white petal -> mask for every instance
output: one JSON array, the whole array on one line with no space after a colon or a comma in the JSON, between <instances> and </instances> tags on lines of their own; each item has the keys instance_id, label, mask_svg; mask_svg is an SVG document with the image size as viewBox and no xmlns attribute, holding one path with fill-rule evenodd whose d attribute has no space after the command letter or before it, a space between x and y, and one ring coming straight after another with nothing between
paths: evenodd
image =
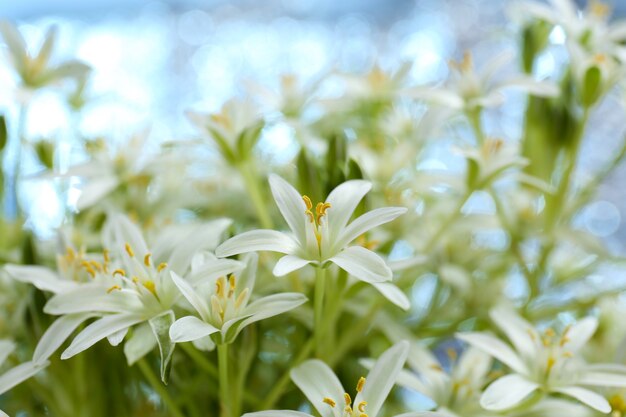
<instances>
[{"instance_id":1,"label":"white petal","mask_svg":"<svg viewBox=\"0 0 626 417\"><path fill-rule=\"evenodd\" d=\"M119 184L118 179L112 176L105 176L107 177L93 179L88 182L83 189L77 202L77 206L78 210L83 210L95 204L115 189Z\"/></svg>"},{"instance_id":2,"label":"white petal","mask_svg":"<svg viewBox=\"0 0 626 417\"><path fill-rule=\"evenodd\" d=\"M297 256L293 255L286 255L281 258L276 264L273 270L273 274L278 277L286 275L289 273L299 269L303 267L312 262L313 261L303 259Z\"/></svg>"},{"instance_id":3,"label":"white petal","mask_svg":"<svg viewBox=\"0 0 626 417\"><path fill-rule=\"evenodd\" d=\"M406 362L409 350L409 342L403 341L396 344L390 348L381 355L372 369L369 373L362 391L357 394L354 402L357 404L363 401L367 401L367 414L373 416L377 416L383 404L396 382L397 377Z\"/></svg>"},{"instance_id":4,"label":"white petal","mask_svg":"<svg viewBox=\"0 0 626 417\"><path fill-rule=\"evenodd\" d=\"M424 411L426 412L413 412L405 413L398 415L394 416L397 417L450 417L450 415L446 413L446 414L438 412Z\"/></svg>"},{"instance_id":5,"label":"white petal","mask_svg":"<svg viewBox=\"0 0 626 417\"><path fill-rule=\"evenodd\" d=\"M241 288L248 288L250 292L243 305L247 305L247 300L254 289L256 281L256 275L258 267L258 254L253 252L247 254L243 256L242 260L245 266L243 270L239 274L237 282L237 286Z\"/></svg>"},{"instance_id":6,"label":"white petal","mask_svg":"<svg viewBox=\"0 0 626 417\"><path fill-rule=\"evenodd\" d=\"M527 369L524 363L514 351L507 345L498 339L488 334L473 332L455 334L457 338L483 351L504 363L517 372L523 374L527 373Z\"/></svg>"},{"instance_id":7,"label":"white petal","mask_svg":"<svg viewBox=\"0 0 626 417\"><path fill-rule=\"evenodd\" d=\"M529 334L536 334L534 326L529 323L517 314L509 307L502 306L494 308L490 312L490 316L494 323L499 327L501 331L505 333L516 349L524 358L533 359L536 354L536 346L534 341Z\"/></svg>"},{"instance_id":8,"label":"white petal","mask_svg":"<svg viewBox=\"0 0 626 417\"><path fill-rule=\"evenodd\" d=\"M186 342L196 340L217 332L220 330L194 316L187 316L177 320L171 325L169 332L170 338L174 343Z\"/></svg>"},{"instance_id":9,"label":"white petal","mask_svg":"<svg viewBox=\"0 0 626 417\"><path fill-rule=\"evenodd\" d=\"M520 375L512 374L500 378L493 382L484 392L480 400L480 405L488 410L500 411L514 407L520 403L540 386L539 385L526 379Z\"/></svg>"},{"instance_id":10,"label":"white petal","mask_svg":"<svg viewBox=\"0 0 626 417\"><path fill-rule=\"evenodd\" d=\"M107 337L108 340L111 346L117 346L123 341L127 334L129 330L129 328L125 328L121 330L108 336Z\"/></svg>"},{"instance_id":11,"label":"white petal","mask_svg":"<svg viewBox=\"0 0 626 417\"><path fill-rule=\"evenodd\" d=\"M526 92L531 95L542 97L557 97L560 93L559 87L555 83L547 81L537 81L530 77L521 76L507 80L497 88L512 88Z\"/></svg>"},{"instance_id":12,"label":"white petal","mask_svg":"<svg viewBox=\"0 0 626 417\"><path fill-rule=\"evenodd\" d=\"M174 271L170 271L171 278L176 286L187 300L194 308L199 314L203 320L208 321L211 316L209 307L208 302L203 299L187 281L177 275Z\"/></svg>"},{"instance_id":13,"label":"white petal","mask_svg":"<svg viewBox=\"0 0 626 417\"><path fill-rule=\"evenodd\" d=\"M409 90L408 89L406 94L410 97L438 104L453 109L461 109L464 105L464 99L455 91L443 88L425 87L417 87Z\"/></svg>"},{"instance_id":14,"label":"white petal","mask_svg":"<svg viewBox=\"0 0 626 417\"><path fill-rule=\"evenodd\" d=\"M300 293L281 293L267 296L256 300L246 307L241 315L249 317L243 321L239 327L239 330L252 323L271 317L278 315L295 308L301 305L307 301L307 297Z\"/></svg>"},{"instance_id":15,"label":"white petal","mask_svg":"<svg viewBox=\"0 0 626 417\"><path fill-rule=\"evenodd\" d=\"M62 292L70 289L76 287L77 283L61 279L58 274L45 267L27 265L18 265L6 264L5 269L10 276L18 281L32 284L37 288L43 291L49 291L55 293Z\"/></svg>"},{"instance_id":16,"label":"white petal","mask_svg":"<svg viewBox=\"0 0 626 417\"><path fill-rule=\"evenodd\" d=\"M572 325L566 335L568 341L563 345L572 352L578 352L589 340L593 336L598 326L598 322L596 318L588 317Z\"/></svg>"},{"instance_id":17,"label":"white petal","mask_svg":"<svg viewBox=\"0 0 626 417\"><path fill-rule=\"evenodd\" d=\"M245 414L241 417L312 417L311 415L302 412L287 410L269 410L267 411L255 412Z\"/></svg>"},{"instance_id":18,"label":"white petal","mask_svg":"<svg viewBox=\"0 0 626 417\"><path fill-rule=\"evenodd\" d=\"M405 388L416 391L423 394L432 399L433 393L429 388L430 384L426 385L417 375L411 372L405 370L401 370L397 377L396 384ZM360 363L367 368L369 368L361 359Z\"/></svg>"},{"instance_id":19,"label":"white petal","mask_svg":"<svg viewBox=\"0 0 626 417\"><path fill-rule=\"evenodd\" d=\"M371 229L394 220L399 216L407 212L407 209L402 207L386 207L370 211L360 216L349 224L346 228L341 231L334 244L335 249L339 249L350 243L356 238Z\"/></svg>"},{"instance_id":20,"label":"white petal","mask_svg":"<svg viewBox=\"0 0 626 417\"><path fill-rule=\"evenodd\" d=\"M386 298L394 304L400 308L406 311L410 309L410 301L404 292L395 285L391 283L372 283L373 286Z\"/></svg>"},{"instance_id":21,"label":"white petal","mask_svg":"<svg viewBox=\"0 0 626 417\"><path fill-rule=\"evenodd\" d=\"M97 315L93 313L83 313L81 314L72 314L64 316L56 320L46 331L39 341L35 349L33 356L33 361L37 363L44 363L65 341L75 330L76 328L86 320Z\"/></svg>"},{"instance_id":22,"label":"white petal","mask_svg":"<svg viewBox=\"0 0 626 417\"><path fill-rule=\"evenodd\" d=\"M602 396L594 392L584 388L572 386L570 387L565 387L552 389L552 391L561 393L568 396L572 397L594 409L595 409L603 413L609 413L612 408L606 399Z\"/></svg>"},{"instance_id":23,"label":"white petal","mask_svg":"<svg viewBox=\"0 0 626 417\"><path fill-rule=\"evenodd\" d=\"M295 252L298 246L294 240L288 235L284 233L272 230L252 230L235 236L223 243L216 249L215 254L219 257L226 257L242 253L258 251L271 251L288 254Z\"/></svg>"},{"instance_id":24,"label":"white petal","mask_svg":"<svg viewBox=\"0 0 626 417\"><path fill-rule=\"evenodd\" d=\"M149 252L148 248L141 231L139 227L125 215L121 214L113 214L109 219L103 231L103 239L107 248L118 254L122 254L126 259L126 244L130 245L137 258L142 260Z\"/></svg>"},{"instance_id":25,"label":"white petal","mask_svg":"<svg viewBox=\"0 0 626 417\"><path fill-rule=\"evenodd\" d=\"M34 362L26 362L15 367L4 373L0 378L0 394L4 393L17 385L31 377L47 366L49 362L38 364Z\"/></svg>"},{"instance_id":26,"label":"white petal","mask_svg":"<svg viewBox=\"0 0 626 417\"><path fill-rule=\"evenodd\" d=\"M336 187L327 197L326 202L332 204L327 213L328 226L332 233L337 233L343 229L353 214L357 206L363 198L371 189L372 185L370 182L361 180L352 180L343 183Z\"/></svg>"},{"instance_id":27,"label":"white petal","mask_svg":"<svg viewBox=\"0 0 626 417\"><path fill-rule=\"evenodd\" d=\"M188 278L189 282L195 285L204 282L210 282L221 276L226 276L232 273L240 271L245 267L245 263L231 259L218 259L216 258L207 260L199 266L195 266Z\"/></svg>"},{"instance_id":28,"label":"white petal","mask_svg":"<svg viewBox=\"0 0 626 417\"><path fill-rule=\"evenodd\" d=\"M589 385L605 387L617 387L626 388L626 375L622 374L613 373L607 372L585 372L577 381L577 383L583 385Z\"/></svg>"},{"instance_id":29,"label":"white petal","mask_svg":"<svg viewBox=\"0 0 626 417\"><path fill-rule=\"evenodd\" d=\"M151 327L149 323L143 323L140 325L135 327L131 336L124 344L124 353L127 360L128 366L131 366L151 351L157 346L157 341L154 335Z\"/></svg>"},{"instance_id":30,"label":"white petal","mask_svg":"<svg viewBox=\"0 0 626 417\"><path fill-rule=\"evenodd\" d=\"M144 321L142 316L135 314L117 314L104 317L87 326L82 332L78 334L71 344L62 354L61 359L65 360L87 349L99 341L114 333Z\"/></svg>"},{"instance_id":31,"label":"white petal","mask_svg":"<svg viewBox=\"0 0 626 417\"><path fill-rule=\"evenodd\" d=\"M505 50L499 53L492 58L488 60L486 64L481 70L481 78L486 82L490 80L493 77L501 70L509 64L514 58L514 52L510 50Z\"/></svg>"},{"instance_id":32,"label":"white petal","mask_svg":"<svg viewBox=\"0 0 626 417\"><path fill-rule=\"evenodd\" d=\"M359 246L353 246L345 249L330 259L328 259L358 279L368 283L390 281L392 278L392 272L381 257L369 250Z\"/></svg>"},{"instance_id":33,"label":"white petal","mask_svg":"<svg viewBox=\"0 0 626 417\"><path fill-rule=\"evenodd\" d=\"M270 174L269 179L271 190L277 205L281 213L299 241L304 243L305 235L305 230L307 218L305 214L307 209L302 197L293 186L276 174Z\"/></svg>"},{"instance_id":34,"label":"white petal","mask_svg":"<svg viewBox=\"0 0 626 417\"><path fill-rule=\"evenodd\" d=\"M135 308L140 308L141 304L136 295L126 292L122 292L116 291L109 294L106 286L87 284L56 295L49 299L44 308L45 313L53 315L71 314L75 313L94 312L123 313Z\"/></svg>"},{"instance_id":35,"label":"white petal","mask_svg":"<svg viewBox=\"0 0 626 417\"><path fill-rule=\"evenodd\" d=\"M308 360L290 371L291 378L295 384L305 395L322 417L333 417L332 407L322 401L326 397L333 400L339 405L343 404L344 392L345 392L339 380L330 368L323 362L319 360Z\"/></svg>"}]
</instances>

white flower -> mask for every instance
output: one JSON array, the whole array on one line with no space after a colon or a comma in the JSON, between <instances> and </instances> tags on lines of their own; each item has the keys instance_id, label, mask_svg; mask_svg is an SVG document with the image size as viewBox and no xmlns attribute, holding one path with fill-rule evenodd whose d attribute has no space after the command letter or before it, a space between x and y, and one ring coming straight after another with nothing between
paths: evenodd
<instances>
[{"instance_id":1,"label":"white flower","mask_svg":"<svg viewBox=\"0 0 626 417\"><path fill-rule=\"evenodd\" d=\"M72 60L56 65L50 63L56 39L57 31L56 27L50 27L46 33L44 41L36 54L30 54L24 38L14 25L6 21L0 21L0 34L8 48L9 58L14 69L21 81L23 87L30 90L35 90L68 78L80 79L86 76L90 70L89 66L80 61Z\"/></svg>"},{"instance_id":2,"label":"white flower","mask_svg":"<svg viewBox=\"0 0 626 417\"><path fill-rule=\"evenodd\" d=\"M308 300L304 295L297 293L279 293L260 298L250 302L256 278L258 255L253 253L246 256L245 261L246 266L239 276L231 275L227 279L223 276L216 278L210 277L196 281L194 285L178 276L175 272L171 272L171 278L182 294L193 307L200 317L188 316L178 319L171 327L169 332L172 342L182 342L193 341L220 332L220 343L230 343L243 328L253 323L285 312L295 308Z\"/></svg>"},{"instance_id":3,"label":"white flower","mask_svg":"<svg viewBox=\"0 0 626 417\"><path fill-rule=\"evenodd\" d=\"M448 86L440 88L417 87L407 90L407 94L413 97L436 103L454 109L472 110L484 107L494 107L502 104L504 99L503 90L510 88L515 88L536 96L553 97L559 94L559 88L551 82L537 81L525 75L520 75L498 82L493 81L494 76L506 65L511 61L512 55L508 53L502 53L493 57L484 67L480 73L475 70L471 53L465 53L463 60L459 63L451 62L452 76Z\"/></svg>"},{"instance_id":4,"label":"white flower","mask_svg":"<svg viewBox=\"0 0 626 417\"><path fill-rule=\"evenodd\" d=\"M102 316L79 333L62 355L61 359L67 359L87 349L106 337L113 346L122 342L130 328L142 324L151 328L155 336L139 341L134 339L147 333L143 330L138 330L129 341L131 348L139 350L131 352L125 350L129 363L135 361L158 344L162 355L162 378L173 349L169 340L169 327L174 321L173 307L180 299L180 292L170 277L170 271L174 270L184 275L190 267L194 239L190 239L191 247L183 245L183 252L174 250L166 260L169 264L161 259L154 260L138 228L126 216L114 215L102 231L112 252L105 254L103 264L93 263L90 273L94 276L93 281L53 296L44 307L45 313L65 315L62 319L57 320L45 334L39 344L38 350L46 353L35 354L36 358L43 358L52 353L84 320L96 316ZM244 264L232 260L214 259L189 279L210 279L240 270Z\"/></svg>"},{"instance_id":5,"label":"white flower","mask_svg":"<svg viewBox=\"0 0 626 417\"><path fill-rule=\"evenodd\" d=\"M537 391L560 394L574 398L594 409L607 414L612 408L604 397L589 389L585 386L616 387L626 387L626 371L612 364L587 365L578 353L597 329L597 320L593 318L586 318L567 328L558 336L551 328L541 333L530 324L511 310L502 307L492 310L491 317L496 324L507 336L513 345L513 349L508 345L490 334L473 332L457 334L458 338L489 354L509 367L514 372L496 380L486 389L481 399L481 405L488 410L505 410L515 407Z\"/></svg>"},{"instance_id":6,"label":"white flower","mask_svg":"<svg viewBox=\"0 0 626 417\"><path fill-rule=\"evenodd\" d=\"M37 363L32 361L30 362L25 362L10 369L0 376L0 395L8 391L17 385L30 378L43 369L48 366L49 362ZM5 362L7 358L15 349L15 345L12 341L6 340L0 340L0 365ZM1 409L0 411L0 417L9 417Z\"/></svg>"},{"instance_id":7,"label":"white flower","mask_svg":"<svg viewBox=\"0 0 626 417\"><path fill-rule=\"evenodd\" d=\"M325 363L319 360L309 360L291 370L291 378L322 417L377 417L401 370L407 357L409 346L408 342L400 342L392 347L382 354L366 378L360 378L356 386L356 395L354 399L346 391L337 377ZM307 413L283 410L272 410L244 414L244 417L312 417ZM409 413L400 415L404 417L412 417L425 416L438 417L436 413Z\"/></svg>"},{"instance_id":8,"label":"white flower","mask_svg":"<svg viewBox=\"0 0 626 417\"><path fill-rule=\"evenodd\" d=\"M291 229L291 234L270 230L255 230L246 232L229 239L216 249L216 255L222 257L253 251L267 250L286 254L275 266L273 272L276 276L282 276L310 264L318 265L324 267L329 263L333 263L364 282L382 282L391 280L392 273L382 258L373 252L361 246L348 246L354 239L373 228L393 220L400 215L406 212L406 208L392 207L375 209L360 216L349 224L349 220L360 201L371 188L371 183L360 180L348 181L340 185L331 192L326 201L318 203L313 214L313 204L307 196L302 196L288 183L277 175L271 175L269 180L273 195L280 211Z\"/></svg>"}]
</instances>

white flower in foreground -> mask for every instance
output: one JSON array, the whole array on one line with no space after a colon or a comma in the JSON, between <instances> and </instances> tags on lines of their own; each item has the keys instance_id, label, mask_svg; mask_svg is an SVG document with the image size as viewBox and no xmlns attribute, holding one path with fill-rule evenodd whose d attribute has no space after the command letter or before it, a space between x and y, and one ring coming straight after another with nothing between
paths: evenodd
<instances>
[{"instance_id":1,"label":"white flower in foreground","mask_svg":"<svg viewBox=\"0 0 626 417\"><path fill-rule=\"evenodd\" d=\"M278 315L295 308L307 301L306 297L299 293L279 293L257 299L249 303L254 288L258 259L258 255L254 253L245 257L245 268L238 277L233 273L227 278L223 277L204 279L193 284L179 277L175 272L171 272L171 278L183 295L196 311L200 318L193 316L188 316L178 319L171 327L169 332L172 342L181 342L194 341L216 333L220 333L219 343L231 343L243 328L258 321Z\"/></svg>"},{"instance_id":2,"label":"white flower in foreground","mask_svg":"<svg viewBox=\"0 0 626 417\"><path fill-rule=\"evenodd\" d=\"M286 254L275 266L273 272L276 276L282 276L310 264L324 267L332 262L360 280L367 282L382 282L391 280L392 273L382 258L375 253L361 246L347 246L356 238L373 228L391 221L408 210L406 208L394 207L380 208L367 212L348 224L349 220L360 201L371 188L371 183L360 180L348 181L340 185L331 192L326 201L318 203L313 214L313 204L307 196L302 196L288 183L277 175L271 175L269 180L273 195L280 211L291 229L291 234L270 230L255 230L246 232L229 239L216 249L216 256L225 257L247 252L267 250Z\"/></svg>"},{"instance_id":3,"label":"white flower in foreground","mask_svg":"<svg viewBox=\"0 0 626 417\"><path fill-rule=\"evenodd\" d=\"M62 355L61 359L67 359L87 349L106 337L112 345L120 344L130 329L143 323L143 328L138 327L129 342L132 352L125 350L129 362L137 360L158 344L162 355L162 379L173 350L169 337L169 328L175 319L172 309L181 298L179 290L170 277L170 271L174 270L183 275L191 262L191 254L173 251L169 259L171 265L160 260L154 261L139 229L126 216L113 216L103 232L104 236L111 235L111 253L105 257L104 264L93 266L94 282L81 285L76 288L57 294L50 299L44 308L45 313L69 316L66 323L55 322L40 341L41 351L52 353L71 334L82 321L94 316L102 316L79 333ZM240 270L244 264L232 260L214 259L196 272L206 279L216 278ZM182 246L189 252L190 247ZM147 326L152 329L152 336Z\"/></svg>"},{"instance_id":4,"label":"white flower in foreground","mask_svg":"<svg viewBox=\"0 0 626 417\"><path fill-rule=\"evenodd\" d=\"M503 90L511 88L521 90L535 96L552 97L559 95L558 86L550 82L533 80L530 76L519 75L497 82L493 80L494 76L506 65L512 60L512 55L508 53L502 53L493 57L479 73L475 70L471 54L467 52L460 63L451 62L452 76L448 86L440 88L426 87L415 87L407 90L407 94L412 97L429 101L454 109L461 109L472 110L484 107L496 107L504 102Z\"/></svg>"},{"instance_id":5,"label":"white flower in foreground","mask_svg":"<svg viewBox=\"0 0 626 417\"><path fill-rule=\"evenodd\" d=\"M585 386L608 387L626 387L626 373L624 369L613 364L603 364L587 365L578 353L591 337L597 328L597 320L593 318L586 318L567 328L558 336L551 328L542 333L537 330L529 323L507 308L497 308L491 311L491 318L512 343L514 349L490 334L474 332L457 334L458 338L489 354L509 367L513 372L494 381L485 391L481 399L481 405L488 410L507 410L520 404L534 393L538 392L560 394L574 398L592 408L604 413L611 411L611 407L606 399Z\"/></svg>"},{"instance_id":6,"label":"white flower in foreground","mask_svg":"<svg viewBox=\"0 0 626 417\"><path fill-rule=\"evenodd\" d=\"M291 378L322 417L377 417L386 399L394 385L399 372L402 368L407 357L409 346L408 342L400 342L392 347L382 354L366 378L360 378L356 386L356 395L354 399L346 391L337 377L325 363L319 360L308 360L291 371ZM281 410L246 413L243 417L311 417L310 414L295 411ZM439 414L429 413L409 413L400 415L404 417L430 416L435 417Z\"/></svg>"},{"instance_id":7,"label":"white flower in foreground","mask_svg":"<svg viewBox=\"0 0 626 417\"><path fill-rule=\"evenodd\" d=\"M50 363L46 361L42 363L30 362L26 362L12 368L0 376L0 395L8 391L17 385L28 379L46 367ZM0 340L0 365L5 362L7 358L15 349L15 345L12 341L6 340ZM0 411L0 417L9 417L1 409Z\"/></svg>"}]
</instances>

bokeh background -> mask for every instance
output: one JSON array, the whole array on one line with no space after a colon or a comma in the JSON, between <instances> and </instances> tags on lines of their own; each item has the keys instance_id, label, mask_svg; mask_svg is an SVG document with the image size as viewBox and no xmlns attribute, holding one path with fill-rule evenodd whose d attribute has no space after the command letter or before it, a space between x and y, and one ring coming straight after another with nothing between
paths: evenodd
<instances>
[{"instance_id":1,"label":"bokeh background","mask_svg":"<svg viewBox=\"0 0 626 417\"><path fill-rule=\"evenodd\" d=\"M184 115L185 110L215 111L231 96L245 96L259 84L276 90L280 74L291 73L310 81L333 72L364 73L376 65L390 71L405 62L412 62L411 78L415 84L438 83L448 76L448 60L460 57L465 50L472 50L478 65L500 51L516 47L515 16L507 16L507 7L511 2L503 0L362 0L174 1L148 2L136 0L21 0L0 2L0 17L15 21L31 45L39 45L49 25L59 26L58 58L77 56L95 69L88 88L91 101L81 115L78 128L83 137L102 137L114 144L121 144L138 131L150 129L151 143L155 150L162 142L192 138L195 133ZM71 114L59 96L44 93L37 97L28 114L27 137L49 139L61 144L61 170L84 159ZM580 226L605 239L614 250L623 251L626 246L626 192L621 180L626 174L621 166L601 188L599 198L579 215ZM581 173L601 167L618 145L625 131L623 97L618 93L611 95L594 115L589 135L593 137L593 146L588 139L582 153ZM25 162L26 183L21 198L28 213L28 226L43 238L53 236L55 228L62 222L64 202L60 202L52 182L32 177L43 168L34 159ZM289 127L275 123L264 130L261 147L275 163L287 163L298 149ZM519 136L523 102L512 95L505 106L489 113L488 128L491 134L515 139ZM3 55L0 69L0 112L13 113L11 90L15 80ZM547 76L555 72L564 52L548 50L541 58L540 70ZM342 94L339 87L331 82L323 83L320 94L332 97ZM70 205L80 196L80 185L76 179L69 193ZM615 17L626 15L626 2L614 0ZM438 160L439 166L453 170L455 161ZM556 31L551 34L556 42L562 34Z\"/></svg>"}]
</instances>

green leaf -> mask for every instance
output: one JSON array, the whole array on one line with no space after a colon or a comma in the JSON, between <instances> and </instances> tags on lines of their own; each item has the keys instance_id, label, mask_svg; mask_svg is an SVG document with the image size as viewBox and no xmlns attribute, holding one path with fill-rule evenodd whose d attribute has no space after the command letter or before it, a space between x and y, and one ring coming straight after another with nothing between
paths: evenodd
<instances>
[{"instance_id":1,"label":"green leaf","mask_svg":"<svg viewBox=\"0 0 626 417\"><path fill-rule=\"evenodd\" d=\"M169 335L169 329L175 320L175 314L170 310L169 310L149 320L149 323L156 338L161 357L160 373L162 382L166 385L169 378L169 374L171 370L171 359L175 348L175 344L171 342Z\"/></svg>"},{"instance_id":2,"label":"green leaf","mask_svg":"<svg viewBox=\"0 0 626 417\"><path fill-rule=\"evenodd\" d=\"M48 169L52 169L54 164L54 156L55 148L53 143L45 140L41 140L34 144L35 151L39 161Z\"/></svg>"},{"instance_id":3,"label":"green leaf","mask_svg":"<svg viewBox=\"0 0 626 417\"><path fill-rule=\"evenodd\" d=\"M602 93L602 73L600 69L596 66L592 66L587 69L584 76L582 89L581 100L582 104L586 107L590 107L597 102L600 97Z\"/></svg>"},{"instance_id":4,"label":"green leaf","mask_svg":"<svg viewBox=\"0 0 626 417\"><path fill-rule=\"evenodd\" d=\"M6 119L4 115L0 115L0 153L5 147L7 142L8 136L7 126L6 123Z\"/></svg>"}]
</instances>

